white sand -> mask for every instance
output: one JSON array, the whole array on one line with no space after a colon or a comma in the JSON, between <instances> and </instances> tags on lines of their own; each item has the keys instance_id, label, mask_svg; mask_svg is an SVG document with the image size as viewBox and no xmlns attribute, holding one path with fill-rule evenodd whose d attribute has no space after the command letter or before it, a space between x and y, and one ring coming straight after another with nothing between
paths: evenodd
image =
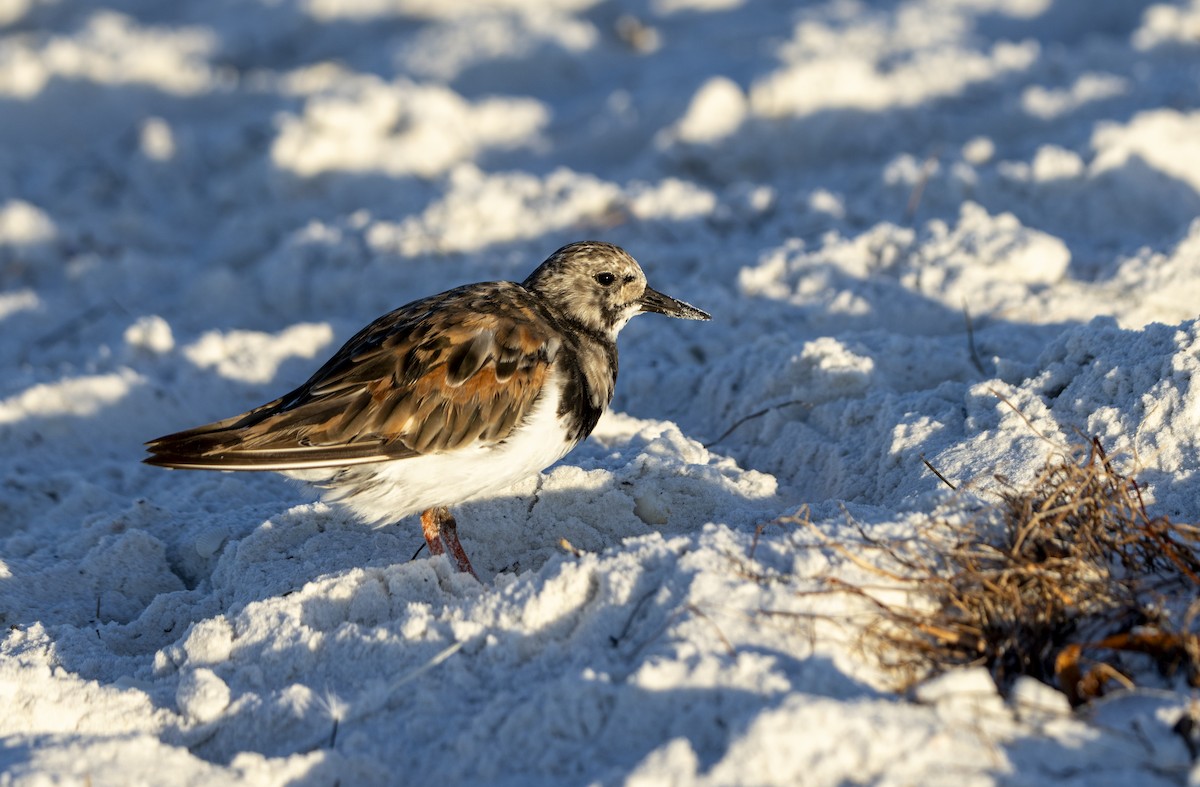
<instances>
[{"instance_id":1,"label":"white sand","mask_svg":"<svg viewBox=\"0 0 1200 787\"><path fill-rule=\"evenodd\" d=\"M1200 0L922 0L870 2L313 0L172 3L0 0L0 785L125 784L1138 784L1200 783L1174 725L1193 695L1179 679L1117 696L1079 715L1032 680L1003 700L982 671L954 672L902 698L852 646L857 628L810 624L808 612L840 612L839 601L798 596L829 561L768 528L756 558L790 581L760 586L739 571L757 525L809 505L826 532L852 534L847 515L878 534L905 535L948 494L920 457L954 480L1027 479L1057 446L1094 434L1138 476L1153 513L1200 521L1200 67ZM655 287L713 313L711 324L640 317L623 333L617 400L590 440L541 476L459 509L462 535L484 585L423 554L414 522L372 531L274 475L167 472L139 464L142 440L256 406L300 382L358 326L406 301L467 281L522 277L560 244L587 237L616 241L640 260Z\"/></svg>"}]
</instances>

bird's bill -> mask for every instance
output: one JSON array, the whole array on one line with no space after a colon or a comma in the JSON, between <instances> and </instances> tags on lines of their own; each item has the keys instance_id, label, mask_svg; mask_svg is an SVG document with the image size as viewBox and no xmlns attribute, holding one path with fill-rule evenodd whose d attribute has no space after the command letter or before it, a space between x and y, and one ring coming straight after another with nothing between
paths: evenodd
<instances>
[{"instance_id":1,"label":"bird's bill","mask_svg":"<svg viewBox=\"0 0 1200 787\"><path fill-rule=\"evenodd\" d=\"M647 286L640 302L641 312L653 312L676 318L695 320L710 320L711 316L705 312L688 304L665 295Z\"/></svg>"}]
</instances>

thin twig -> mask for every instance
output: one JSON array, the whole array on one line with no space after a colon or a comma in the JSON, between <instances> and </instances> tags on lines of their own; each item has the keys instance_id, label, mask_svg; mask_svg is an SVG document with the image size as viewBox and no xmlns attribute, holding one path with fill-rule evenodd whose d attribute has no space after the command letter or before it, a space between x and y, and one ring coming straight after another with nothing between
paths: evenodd
<instances>
[{"instance_id":1,"label":"thin twig","mask_svg":"<svg viewBox=\"0 0 1200 787\"><path fill-rule=\"evenodd\" d=\"M807 505L803 505L795 514L777 518L760 524L756 526L751 545L746 559L753 560L762 535L767 528L774 525L783 526L789 524L796 524L810 521L809 509Z\"/></svg>"},{"instance_id":2,"label":"thin twig","mask_svg":"<svg viewBox=\"0 0 1200 787\"><path fill-rule=\"evenodd\" d=\"M1034 426L1029 418L1004 395L994 388L989 387L989 393L995 396L1017 414L1025 423L1032 432L1048 443L1063 451L1068 454L1067 449L1048 437Z\"/></svg>"},{"instance_id":3,"label":"thin twig","mask_svg":"<svg viewBox=\"0 0 1200 787\"><path fill-rule=\"evenodd\" d=\"M832 549L855 565L869 572L894 580L899 583L909 583L910 579L886 570L861 557L844 545L834 540L829 536L821 531L811 522L803 522L827 547Z\"/></svg>"},{"instance_id":4,"label":"thin twig","mask_svg":"<svg viewBox=\"0 0 1200 787\"><path fill-rule=\"evenodd\" d=\"M763 416L775 410L789 406L802 405L810 407L814 405L804 400L796 399L775 404L740 418L716 439L703 444L703 447L707 449L721 442L741 426L749 421Z\"/></svg>"},{"instance_id":5,"label":"thin twig","mask_svg":"<svg viewBox=\"0 0 1200 787\"><path fill-rule=\"evenodd\" d=\"M951 489L957 491L957 486L951 482L928 461L923 453L919 457L924 464L934 475Z\"/></svg>"},{"instance_id":6,"label":"thin twig","mask_svg":"<svg viewBox=\"0 0 1200 787\"><path fill-rule=\"evenodd\" d=\"M717 624L695 604L690 603L686 605L686 609L702 620L709 624L725 647L729 656L736 656L736 650Z\"/></svg>"},{"instance_id":7,"label":"thin twig","mask_svg":"<svg viewBox=\"0 0 1200 787\"><path fill-rule=\"evenodd\" d=\"M938 156L936 150L924 160L918 180L909 196L905 211L905 223L912 224L923 197L924 192L938 162Z\"/></svg>"},{"instance_id":8,"label":"thin twig","mask_svg":"<svg viewBox=\"0 0 1200 787\"><path fill-rule=\"evenodd\" d=\"M981 375L988 376L978 353L975 341L973 323L967 304L964 299L963 308L963 313L966 329L969 353L972 363Z\"/></svg>"}]
</instances>

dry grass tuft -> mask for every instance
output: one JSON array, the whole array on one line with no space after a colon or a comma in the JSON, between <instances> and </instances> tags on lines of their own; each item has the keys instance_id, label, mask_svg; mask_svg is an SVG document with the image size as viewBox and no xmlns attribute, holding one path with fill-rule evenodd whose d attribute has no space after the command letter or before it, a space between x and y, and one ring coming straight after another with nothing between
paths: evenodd
<instances>
[{"instance_id":1,"label":"dry grass tuft","mask_svg":"<svg viewBox=\"0 0 1200 787\"><path fill-rule=\"evenodd\" d=\"M1003 691L1019 676L1028 675L1060 688L1075 705L1100 696L1110 684L1134 685L1125 662L1135 653L1147 655L1163 673L1183 671L1192 685L1200 685L1200 641L1195 633L1200 604L1191 601L1200 589L1200 528L1148 515L1136 482L1116 471L1097 440L1073 456L1050 461L1027 488L1006 487L998 504L981 512L959 512L933 518L916 538L892 543L868 540L865 547L840 544L805 522L821 543L848 560L890 580L891 592L831 579L829 589L862 597L882 613L864 632L862 644L907 685L957 666L985 665ZM895 603L895 589L906 591L907 602Z\"/></svg>"}]
</instances>

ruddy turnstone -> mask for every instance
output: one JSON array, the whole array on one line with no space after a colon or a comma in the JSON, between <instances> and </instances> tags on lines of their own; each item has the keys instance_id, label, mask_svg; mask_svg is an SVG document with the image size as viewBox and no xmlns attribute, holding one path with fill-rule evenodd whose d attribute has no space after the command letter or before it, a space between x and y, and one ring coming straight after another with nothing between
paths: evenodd
<instances>
[{"instance_id":1,"label":"ruddy turnstone","mask_svg":"<svg viewBox=\"0 0 1200 787\"><path fill-rule=\"evenodd\" d=\"M620 247L604 242L578 242L557 250L520 284L506 281L470 284L410 303L381 317L356 334L304 384L280 398L245 413L149 441L147 463L172 468L281 472L326 489L325 499L341 505L366 522L383 525L419 511L425 540L434 556L449 551L460 571L475 573L459 541L449 506L500 490L556 462L590 433L613 396L618 366L616 335L636 313L653 312L683 319L709 320L709 314L650 288L638 263Z\"/></svg>"}]
</instances>

